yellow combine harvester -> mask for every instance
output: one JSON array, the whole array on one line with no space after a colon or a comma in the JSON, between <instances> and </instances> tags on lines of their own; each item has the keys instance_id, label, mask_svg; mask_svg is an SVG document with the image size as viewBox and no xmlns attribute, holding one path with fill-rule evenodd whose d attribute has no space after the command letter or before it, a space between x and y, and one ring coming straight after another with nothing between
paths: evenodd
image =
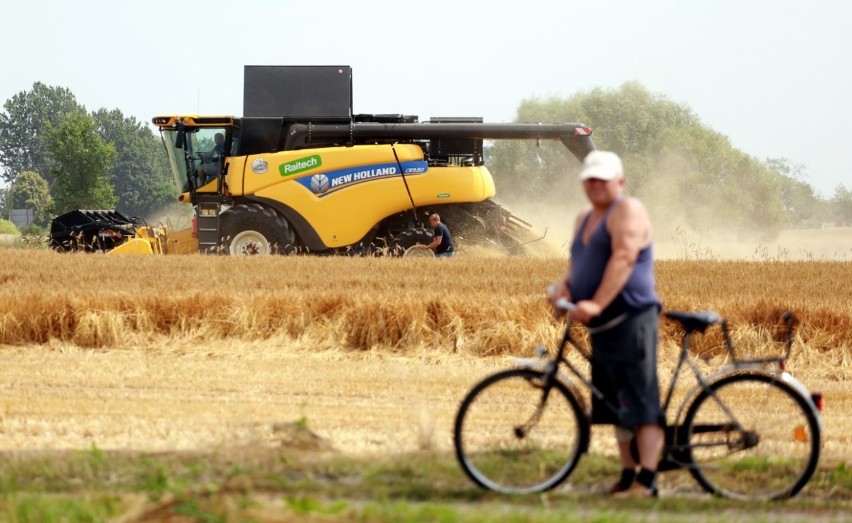
<instances>
[{"instance_id":1,"label":"yellow combine harvester","mask_svg":"<svg viewBox=\"0 0 852 523\"><path fill-rule=\"evenodd\" d=\"M100 241L100 251L121 252L181 253L192 252L249 255L302 253L376 255L404 255L413 245L432 241L427 218L436 211L464 244L493 244L512 254L522 252L530 226L494 202L495 185L483 159L483 140L512 139L558 139L581 161L594 147L590 129L581 124L486 124L479 118L435 118L421 123L416 116L393 114L369 115L351 113L351 68L342 66L247 66L245 72L244 117L169 115L152 118L162 136L181 201L194 207L193 227L179 232L141 226L112 211L73 211L77 213L100 213L101 224L88 224L89 239L110 235L111 242ZM67 214L53 221L59 232L51 240L60 250L70 246Z\"/></svg>"}]
</instances>

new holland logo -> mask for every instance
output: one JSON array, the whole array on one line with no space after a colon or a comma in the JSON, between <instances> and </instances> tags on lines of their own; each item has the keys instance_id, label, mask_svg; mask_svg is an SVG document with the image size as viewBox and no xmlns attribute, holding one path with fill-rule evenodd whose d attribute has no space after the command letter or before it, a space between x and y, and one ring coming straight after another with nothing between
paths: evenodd
<instances>
[{"instance_id":1,"label":"new holland logo","mask_svg":"<svg viewBox=\"0 0 852 523\"><path fill-rule=\"evenodd\" d=\"M317 194L321 194L327 192L329 188L329 181L328 177L324 174L316 174L311 177L311 190Z\"/></svg>"}]
</instances>

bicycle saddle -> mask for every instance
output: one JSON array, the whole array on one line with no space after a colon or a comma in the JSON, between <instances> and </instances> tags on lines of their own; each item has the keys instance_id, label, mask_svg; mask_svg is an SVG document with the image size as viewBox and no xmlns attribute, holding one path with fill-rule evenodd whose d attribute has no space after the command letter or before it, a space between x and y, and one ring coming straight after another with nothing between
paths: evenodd
<instances>
[{"instance_id":1,"label":"bicycle saddle","mask_svg":"<svg viewBox=\"0 0 852 523\"><path fill-rule=\"evenodd\" d=\"M685 331L690 332L703 332L708 326L713 325L721 321L720 317L717 313L710 311L695 312L673 311L667 311L663 313L667 317L680 323Z\"/></svg>"}]
</instances>

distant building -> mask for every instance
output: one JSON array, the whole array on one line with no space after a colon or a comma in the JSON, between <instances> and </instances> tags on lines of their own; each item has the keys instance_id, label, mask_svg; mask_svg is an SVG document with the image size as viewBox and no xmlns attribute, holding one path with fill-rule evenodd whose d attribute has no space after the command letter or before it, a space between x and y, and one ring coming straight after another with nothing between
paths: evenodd
<instances>
[{"instance_id":1,"label":"distant building","mask_svg":"<svg viewBox=\"0 0 852 523\"><path fill-rule=\"evenodd\" d=\"M25 208L23 209L12 209L10 215L10 220L19 230L33 223L35 215L34 209Z\"/></svg>"}]
</instances>

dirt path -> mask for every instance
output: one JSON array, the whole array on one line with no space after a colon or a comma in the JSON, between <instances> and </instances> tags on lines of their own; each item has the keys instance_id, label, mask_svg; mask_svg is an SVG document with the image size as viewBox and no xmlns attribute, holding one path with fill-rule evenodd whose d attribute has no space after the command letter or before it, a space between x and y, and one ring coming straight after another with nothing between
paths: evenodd
<instances>
[{"instance_id":1,"label":"dirt path","mask_svg":"<svg viewBox=\"0 0 852 523\"><path fill-rule=\"evenodd\" d=\"M191 450L262 441L275 444L275 426L304 418L310 428L343 453L406 452L425 446L449 449L451 421L460 398L473 381L490 370L489 363L461 357L420 358L416 359L366 353L325 353L292 352L268 345L222 345L188 349L168 348L157 351L95 351L72 348L3 348L3 369L0 373L0 449L86 449L91 447L145 451Z\"/></svg>"},{"instance_id":2,"label":"dirt path","mask_svg":"<svg viewBox=\"0 0 852 523\"><path fill-rule=\"evenodd\" d=\"M202 347L160 347L137 351L96 351L65 347L0 347L4 364L0 373L0 451L90 449L94 445L103 450L168 451L223 449L246 444L280 446L280 426L304 419L308 427L334 449L350 455L403 453L425 448L448 451L452 448L452 422L460 399L477 379L509 362L504 358L485 359L443 354L396 355L367 352L312 352L283 349L272 344L221 343ZM823 451L823 462L847 461L850 442L848 415L852 410L852 392L841 382L808 383L826 394L828 408L825 414L826 441ZM593 433L593 453L611 453L609 432L599 436Z\"/></svg>"}]
</instances>

